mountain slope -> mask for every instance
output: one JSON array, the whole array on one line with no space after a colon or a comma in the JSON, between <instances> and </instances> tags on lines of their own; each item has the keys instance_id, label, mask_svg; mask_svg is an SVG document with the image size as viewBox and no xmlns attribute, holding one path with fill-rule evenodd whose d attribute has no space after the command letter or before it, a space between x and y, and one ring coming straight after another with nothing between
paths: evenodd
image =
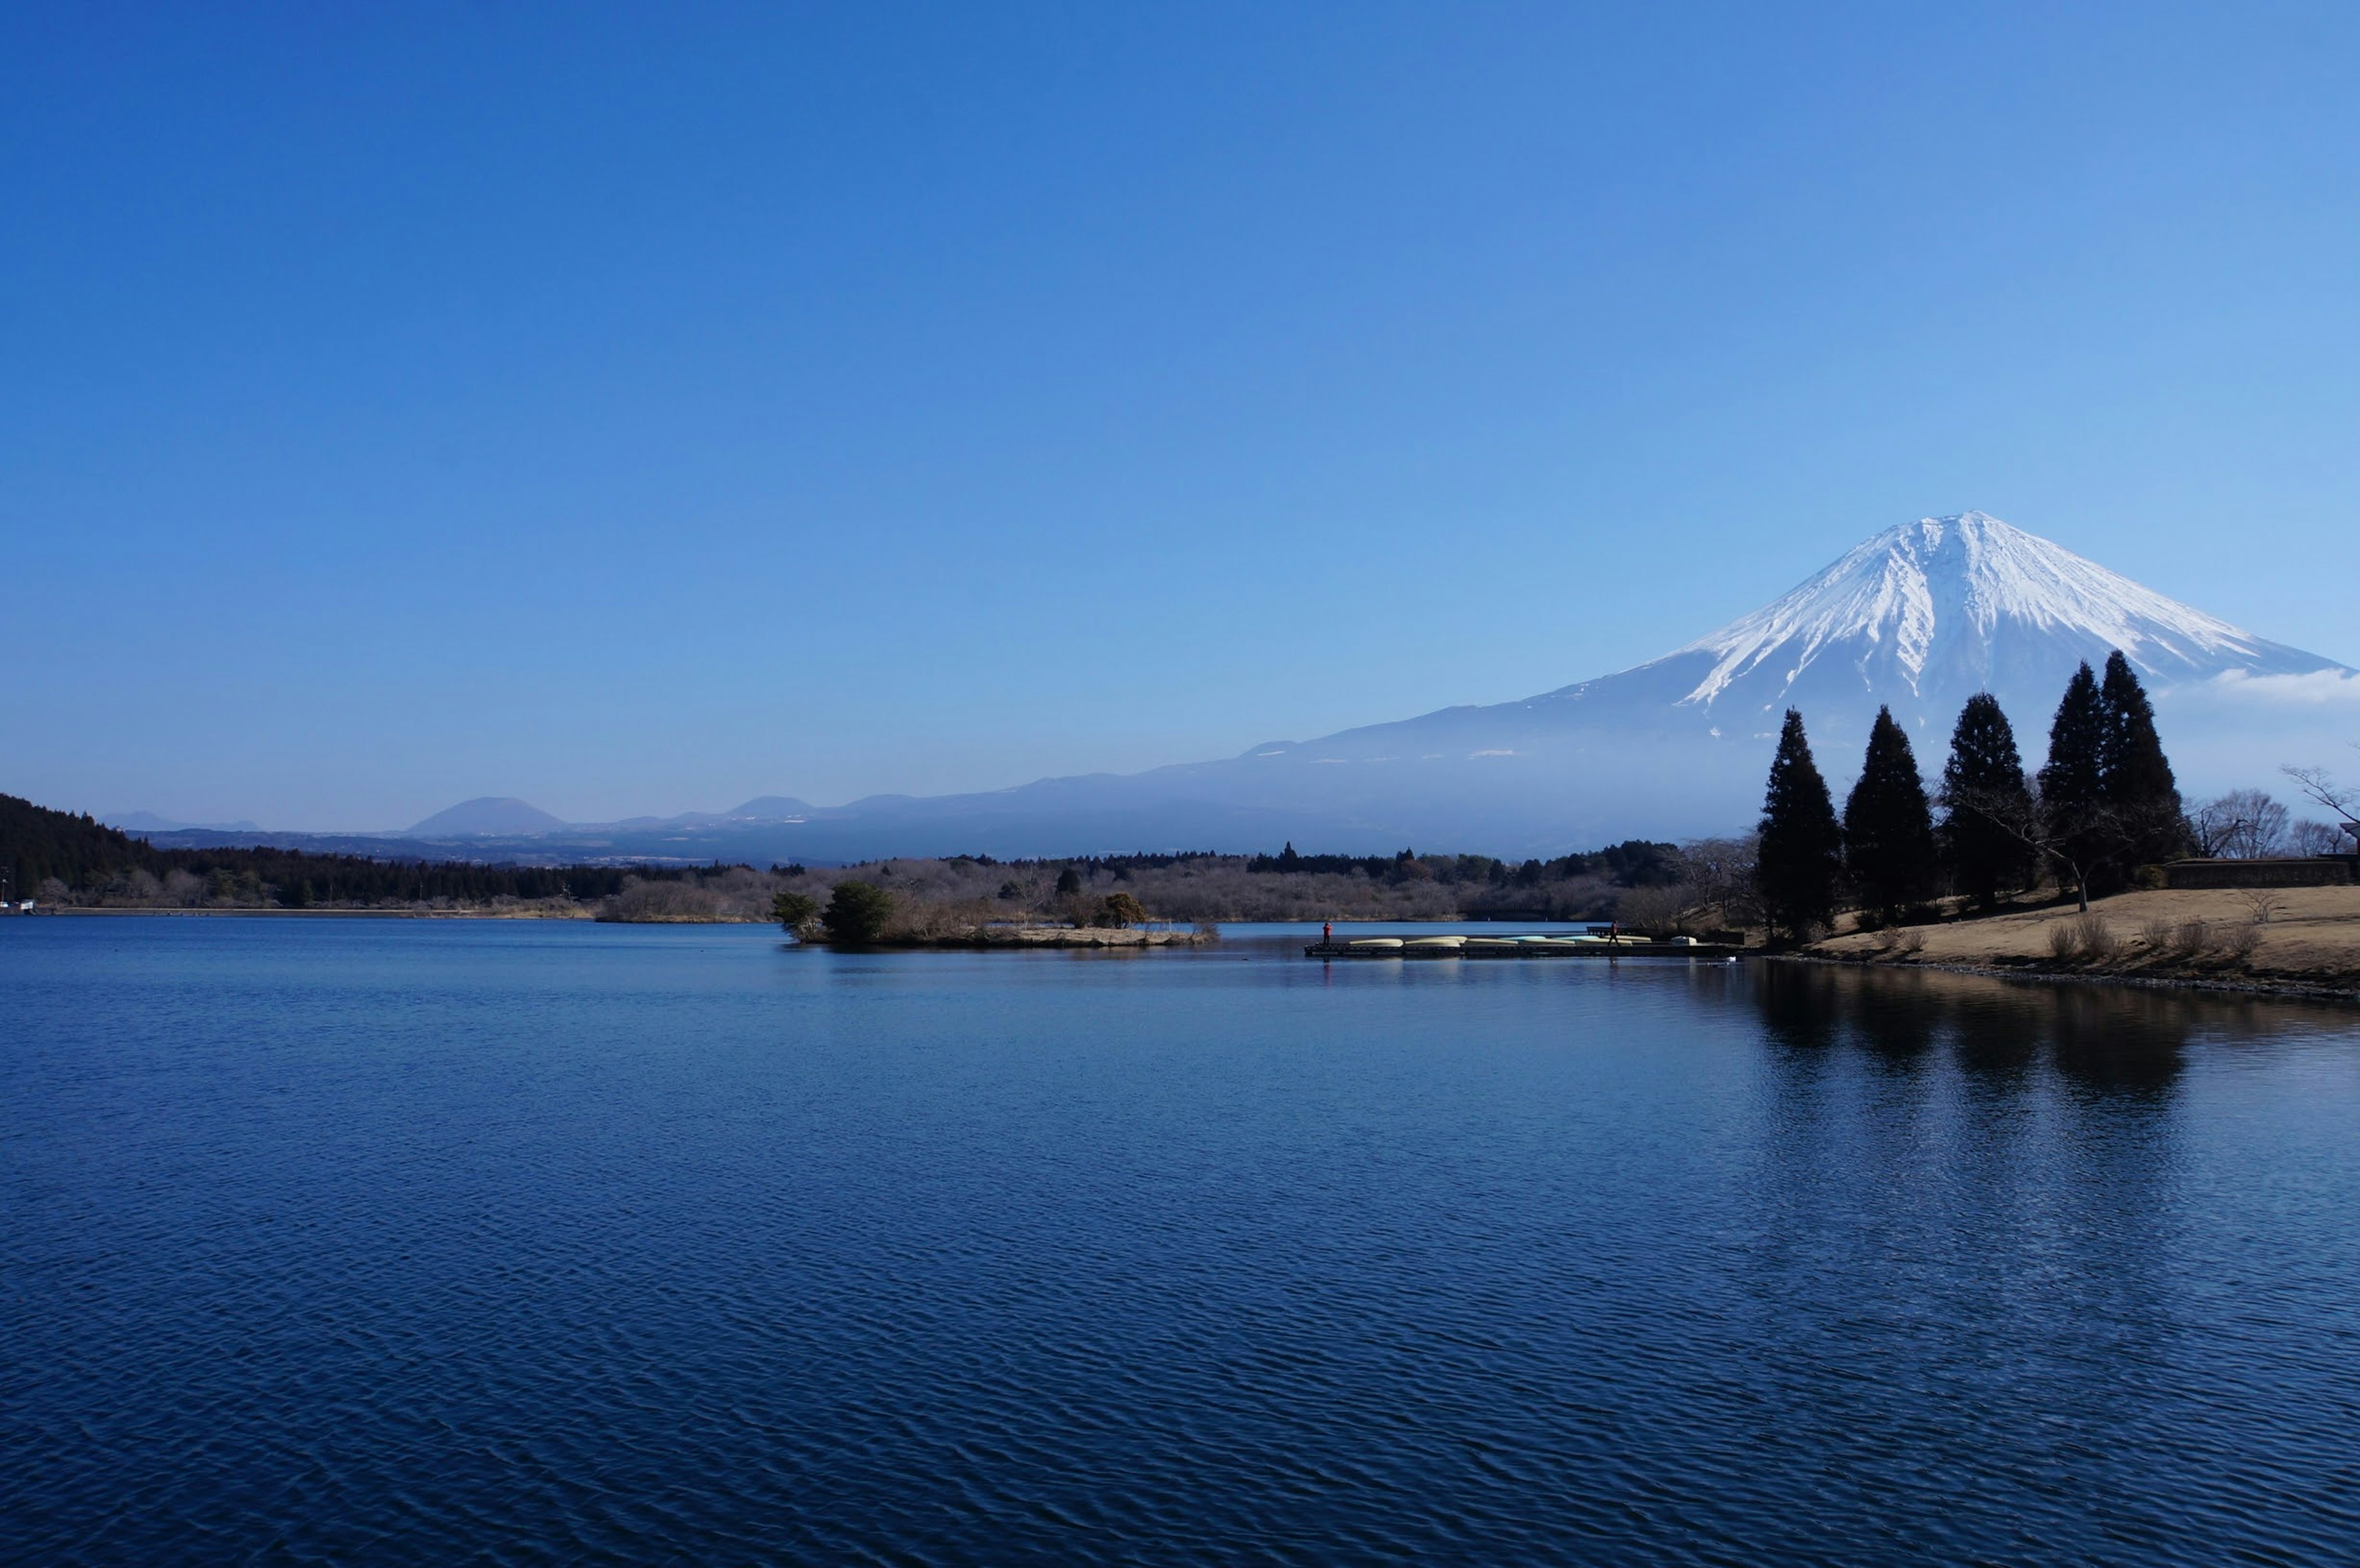
<instances>
[{"instance_id":1,"label":"mountain slope","mask_svg":"<svg viewBox=\"0 0 2360 1568\"><path fill-rule=\"evenodd\" d=\"M1803 710L1821 768L1840 791L1849 784L1876 707L1888 703L1913 736L1921 768L1936 774L1959 708L1979 689L2000 698L2028 761L2038 765L2055 703L2075 664L2122 648L2155 695L2164 740L2190 793L2267 782L2279 763L2328 760L2360 731L2360 675L2333 661L2261 638L1980 512L1906 523L1878 534L1763 608L1645 664L1513 702L1463 707L1144 773L1049 779L1003 791L930 798L880 796L833 808L768 796L727 812L568 828L519 801L474 800L418 825L416 837L508 836L530 854L818 861L890 855L1051 855L1161 848L1345 850L1434 849L1541 855L1640 836L1662 838L1743 829L1756 813L1774 736L1786 706Z\"/></svg>"},{"instance_id":2,"label":"mountain slope","mask_svg":"<svg viewBox=\"0 0 2360 1568\"><path fill-rule=\"evenodd\" d=\"M1644 665L1514 702L1455 709L1145 774L1056 779L986 795L884 799L812 811L799 831L810 855L890 847L899 852L1056 853L1185 844L1239 848L1291 836L1300 848L1437 847L1536 854L1636 835L1673 835L1741 828L1753 815L1779 716L1789 704L1804 710L1824 770L1841 787L1879 703L1889 704L1916 738L1922 767L1935 771L1960 705L1979 689L1999 695L2030 758L2039 757L2050 712L2074 665L2121 647L2155 691L2175 756L2198 787L2263 781L2293 746L2330 735L2322 721L2360 720L2360 680L2336 662L2261 638L1986 515L1973 512L1887 528L1761 610Z\"/></svg>"},{"instance_id":3,"label":"mountain slope","mask_svg":"<svg viewBox=\"0 0 2360 1568\"><path fill-rule=\"evenodd\" d=\"M1810 699L1837 702L1861 695L1950 715L1974 691L2060 681L2076 662L2121 648L2150 683L2175 687L2234 670L2274 675L2340 669L2331 661L2262 639L1980 512L1921 520L1880 533L1766 607L1614 681L1660 672L1697 678L1677 704L1732 717L1775 713Z\"/></svg>"},{"instance_id":4,"label":"mountain slope","mask_svg":"<svg viewBox=\"0 0 2360 1568\"><path fill-rule=\"evenodd\" d=\"M464 801L428 817L407 830L404 837L443 838L487 836L509 837L538 836L566 829L566 822L516 798L482 797Z\"/></svg>"}]
</instances>

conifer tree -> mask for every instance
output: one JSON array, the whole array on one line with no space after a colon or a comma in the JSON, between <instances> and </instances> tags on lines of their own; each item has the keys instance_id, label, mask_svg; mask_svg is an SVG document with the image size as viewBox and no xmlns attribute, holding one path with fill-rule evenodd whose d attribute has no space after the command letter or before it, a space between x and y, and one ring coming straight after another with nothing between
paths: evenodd
<instances>
[{"instance_id":1,"label":"conifer tree","mask_svg":"<svg viewBox=\"0 0 2360 1568\"><path fill-rule=\"evenodd\" d=\"M2123 652L2114 649L2108 658L2099 696L2102 722L2100 764L2103 795L2111 811L2117 838L2111 868L2118 878L2138 866L2172 858L2185 851L2184 813L2173 772L2160 745L2150 701Z\"/></svg>"},{"instance_id":2,"label":"conifer tree","mask_svg":"<svg viewBox=\"0 0 2360 1568\"><path fill-rule=\"evenodd\" d=\"M2031 821L2030 796L2013 728L1995 697L1985 691L1969 698L1956 724L1939 796L1947 812L1940 841L1957 887L1986 909L1995 906L2000 892L2023 887L2034 870L2033 856L2021 833L2009 826Z\"/></svg>"},{"instance_id":3,"label":"conifer tree","mask_svg":"<svg viewBox=\"0 0 2360 1568\"><path fill-rule=\"evenodd\" d=\"M1770 924L1795 938L1805 936L1812 926L1827 924L1832 916L1841 872L1841 836L1829 789L1813 759L1798 711L1788 709L1768 779L1756 867L1757 885Z\"/></svg>"},{"instance_id":4,"label":"conifer tree","mask_svg":"<svg viewBox=\"0 0 2360 1568\"><path fill-rule=\"evenodd\" d=\"M1889 921L1899 918L1904 907L1928 896L1935 868L1935 841L1926 792L1907 733L1892 716L1888 707L1881 707L1869 736L1862 775L1848 798L1842 823L1846 866L1862 898Z\"/></svg>"},{"instance_id":5,"label":"conifer tree","mask_svg":"<svg viewBox=\"0 0 2360 1568\"><path fill-rule=\"evenodd\" d=\"M2042 818L2053 852L2077 879L2085 900L2094 868L2106 854L2109 817L2103 782L2104 719L2097 679L2085 660L2072 677L2052 721L2048 758L2038 776Z\"/></svg>"},{"instance_id":6,"label":"conifer tree","mask_svg":"<svg viewBox=\"0 0 2360 1568\"><path fill-rule=\"evenodd\" d=\"M863 881L848 880L836 884L830 902L817 917L830 942L847 946L864 946L876 941L883 932L895 909L894 897L885 889Z\"/></svg>"}]
</instances>

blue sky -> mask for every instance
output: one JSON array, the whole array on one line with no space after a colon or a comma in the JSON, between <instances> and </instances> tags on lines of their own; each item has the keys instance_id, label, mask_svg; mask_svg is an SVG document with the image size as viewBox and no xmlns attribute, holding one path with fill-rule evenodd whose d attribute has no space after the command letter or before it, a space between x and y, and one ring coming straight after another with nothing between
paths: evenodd
<instances>
[{"instance_id":1,"label":"blue sky","mask_svg":"<svg viewBox=\"0 0 2360 1568\"><path fill-rule=\"evenodd\" d=\"M1868 533L1909 517L1979 506L2269 637L2359 664L2355 540L2360 13L2347 6L547 6L491 0L462 6L8 6L1 13L0 514L11 653L0 693L0 789L60 806L307 827L397 826L471 794L518 794L570 818L1000 786L1053 772L1133 768L1548 688L1649 658L1770 598Z\"/></svg>"}]
</instances>

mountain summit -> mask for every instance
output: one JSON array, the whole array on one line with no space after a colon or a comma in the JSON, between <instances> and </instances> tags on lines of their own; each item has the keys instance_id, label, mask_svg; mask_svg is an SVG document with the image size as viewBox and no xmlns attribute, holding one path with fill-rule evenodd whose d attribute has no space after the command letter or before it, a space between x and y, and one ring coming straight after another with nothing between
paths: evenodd
<instances>
[{"instance_id":1,"label":"mountain summit","mask_svg":"<svg viewBox=\"0 0 2360 1568\"><path fill-rule=\"evenodd\" d=\"M428 838L539 836L564 829L568 825L561 819L516 798L483 797L464 801L430 816L407 830L405 836Z\"/></svg>"},{"instance_id":2,"label":"mountain summit","mask_svg":"<svg viewBox=\"0 0 2360 1568\"><path fill-rule=\"evenodd\" d=\"M822 861L886 855L1055 855L1167 848L1380 851L1402 847L1545 855L1634 837L1668 838L1743 830L1754 819L1783 710L1802 710L1820 767L1841 793L1881 704L1911 734L1920 768L1936 774L1960 707L1979 690L2000 699L2028 761L2038 765L2056 703L2075 666L2120 648L2147 681L2183 787L2194 794L2267 781L2279 764L2329 758L2360 730L2360 675L2336 662L2259 637L1978 511L1908 522L1877 534L1763 608L1647 663L1513 702L1463 707L1136 775L1060 778L989 793L929 798L876 797L832 808L767 797L724 815L638 820L597 830L599 854ZM552 854L572 830L519 801L483 800L422 822L411 833L537 834Z\"/></svg>"},{"instance_id":3,"label":"mountain summit","mask_svg":"<svg viewBox=\"0 0 2360 1568\"><path fill-rule=\"evenodd\" d=\"M1848 779L1878 706L1888 705L1914 736L1921 766L1935 772L1960 708L1979 690L1997 695L2036 762L2057 700L2075 666L2121 648L2150 687L2184 777L2197 789L2265 781L2280 763L2341 745L2325 725L2360 723L2360 676L2334 661L2267 640L1979 511L1907 523L1876 534L1769 604L1656 659L1515 702L1453 708L1305 742L1262 746L1237 757L1131 775L1056 779L984 795L881 799L812 811L799 829L811 856L872 850L1057 854L1158 846L1247 847L1291 840L1300 848L1366 850L1399 844L1539 855L1640 835L1671 837L1742 829L1758 810L1762 780L1784 709L1802 709L1822 767L1839 786Z\"/></svg>"},{"instance_id":4,"label":"mountain summit","mask_svg":"<svg viewBox=\"0 0 2360 1568\"><path fill-rule=\"evenodd\" d=\"M2057 684L2074 664L2120 648L2150 681L2175 686L2227 673L2300 674L2342 668L2330 661L2256 637L1979 511L1901 525L1878 534L1771 604L1614 681L1661 675L1689 684L1676 703L1707 713L1757 715L1830 701L1845 707L1862 695L1950 715L1975 691Z\"/></svg>"}]
</instances>

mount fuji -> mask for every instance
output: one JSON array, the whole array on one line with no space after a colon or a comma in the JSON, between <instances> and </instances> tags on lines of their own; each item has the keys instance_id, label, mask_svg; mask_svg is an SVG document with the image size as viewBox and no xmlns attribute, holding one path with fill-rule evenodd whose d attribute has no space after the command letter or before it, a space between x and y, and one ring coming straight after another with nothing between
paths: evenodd
<instances>
[{"instance_id":1,"label":"mount fuji","mask_svg":"<svg viewBox=\"0 0 2360 1568\"><path fill-rule=\"evenodd\" d=\"M2317 655L2267 640L1979 511L1908 522L1875 535L1765 607L1645 664L1513 702L1452 708L1300 743L1268 743L1234 758L1129 774L1053 779L995 793L917 799L890 796L810 811L797 829L811 853L1065 854L1152 847L1266 847L1289 838L1301 849L1366 851L1402 844L1515 855L1554 853L1635 835L1673 837L1740 829L1752 820L1784 709L1803 711L1823 770L1841 796L1878 705L1889 705L1916 739L1921 768L1937 775L1959 707L1976 691L1991 691L2012 717L2029 768L2039 765L2050 716L2075 664L2122 649L2155 696L2164 738L2190 793L2269 781L2279 764L2330 757L2360 730L2360 672Z\"/></svg>"},{"instance_id":2,"label":"mount fuji","mask_svg":"<svg viewBox=\"0 0 2360 1568\"><path fill-rule=\"evenodd\" d=\"M724 813L560 826L518 801L477 801L418 825L410 843L464 831L470 856L843 861L884 855L1062 855L1176 848L1376 852L1402 847L1543 856L1634 837L1673 838L1743 830L1754 817L1783 710L1801 709L1821 768L1841 800L1879 704L1889 705L1913 736L1921 770L1937 777L1960 706L1978 690L1993 691L2011 718L2028 768L2039 766L2051 714L2075 665L2121 648L2146 681L2185 795L2269 783L2281 763L2327 763L2360 735L2360 671L2263 638L1977 511L1903 524L1877 534L1767 606L1647 663L1513 702L1448 709L1304 742L1263 744L1238 757L1132 774L1055 778L994 792L925 798L881 795L831 808L769 796Z\"/></svg>"}]
</instances>

